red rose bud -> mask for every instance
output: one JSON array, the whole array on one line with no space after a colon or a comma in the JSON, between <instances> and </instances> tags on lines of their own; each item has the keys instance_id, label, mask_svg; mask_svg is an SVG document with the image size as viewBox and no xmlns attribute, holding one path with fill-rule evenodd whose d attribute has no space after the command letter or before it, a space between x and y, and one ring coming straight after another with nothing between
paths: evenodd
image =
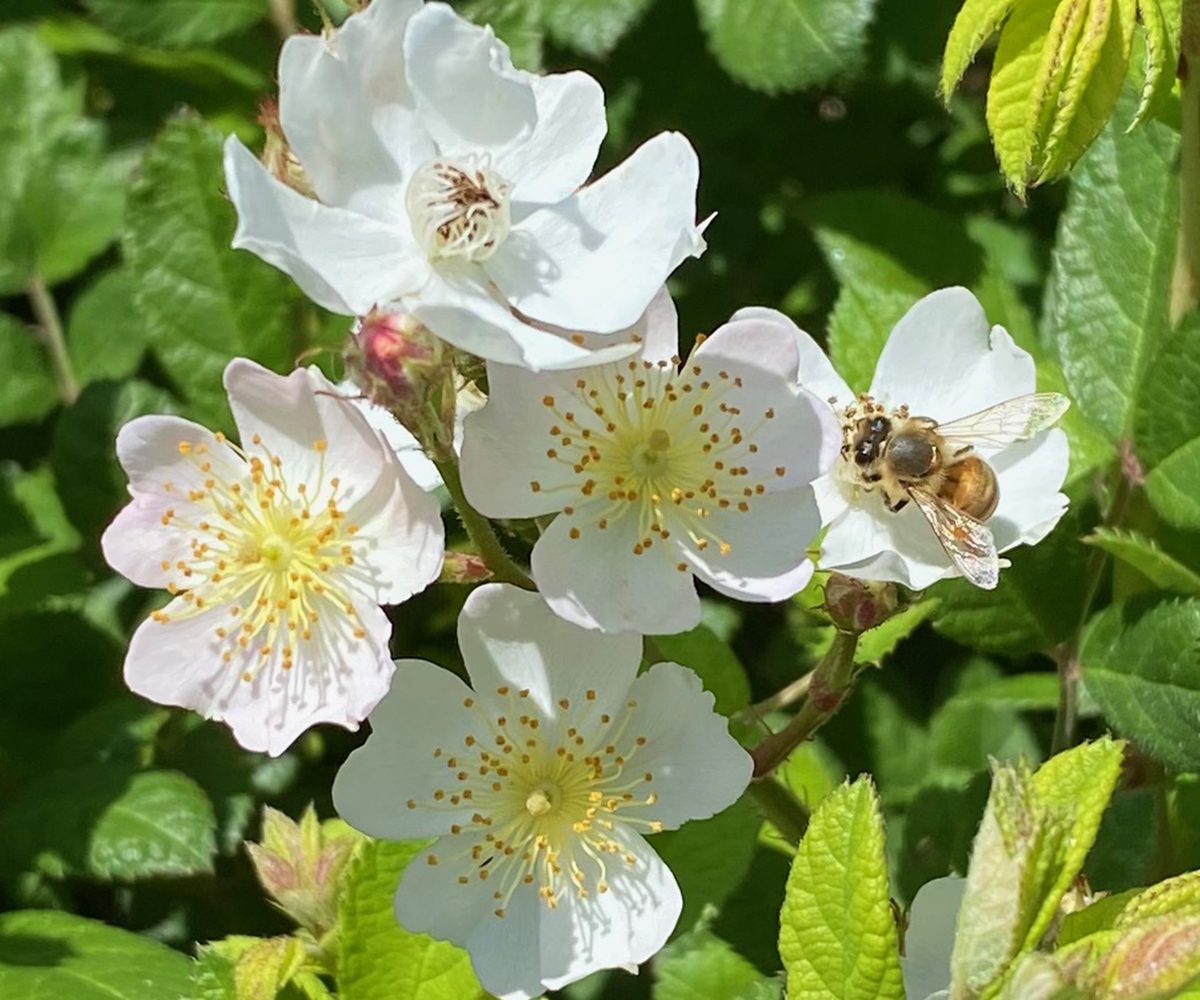
<instances>
[{"instance_id":1,"label":"red rose bud","mask_svg":"<svg viewBox=\"0 0 1200 1000\"><path fill-rule=\"evenodd\" d=\"M898 606L898 596L895 586L889 583L865 581L833 572L826 583L824 608L836 626L844 631L855 633L864 632L877 626L894 614Z\"/></svg>"},{"instance_id":2,"label":"red rose bud","mask_svg":"<svg viewBox=\"0 0 1200 1000\"><path fill-rule=\"evenodd\" d=\"M440 343L412 318L404 315L376 310L362 320L356 339L362 370L369 383L362 387L372 396L381 390L389 399L374 399L382 405L388 405L394 398L411 397L428 371L440 361Z\"/></svg>"}]
</instances>

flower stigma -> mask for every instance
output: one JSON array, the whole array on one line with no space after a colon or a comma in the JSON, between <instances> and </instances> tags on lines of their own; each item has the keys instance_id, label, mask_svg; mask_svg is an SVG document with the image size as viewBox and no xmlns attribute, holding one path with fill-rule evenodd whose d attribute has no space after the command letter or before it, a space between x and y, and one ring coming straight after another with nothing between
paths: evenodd
<instances>
[{"instance_id":1,"label":"flower stigma","mask_svg":"<svg viewBox=\"0 0 1200 1000\"><path fill-rule=\"evenodd\" d=\"M406 204L415 238L431 259L463 258L474 263L485 260L495 252L509 234L511 223L509 194L512 186L492 168L488 157L468 156L455 163L440 160L429 163L415 173L406 191Z\"/></svg>"},{"instance_id":2,"label":"flower stigma","mask_svg":"<svg viewBox=\"0 0 1200 1000\"><path fill-rule=\"evenodd\" d=\"M427 801L407 800L407 808L451 812L451 854L427 854L427 864L455 866L458 886L492 883L495 916L503 918L514 893L528 886L550 910L556 908L568 891L580 898L608 892L611 866L635 867L639 860L629 847L630 833L660 832L664 826L652 814L659 797L645 787L654 780L653 770L639 763L649 739L630 732L629 719L638 702L628 699L619 721L597 709L595 690L588 690L580 706L560 698L555 717L543 711L527 691L503 686L492 699L465 698L463 706L472 710L470 727L458 748L435 747L432 755L446 766L447 776Z\"/></svg>"},{"instance_id":3,"label":"flower stigma","mask_svg":"<svg viewBox=\"0 0 1200 1000\"><path fill-rule=\"evenodd\" d=\"M215 461L207 442L179 441L178 450L203 476L198 485L185 491L172 481L162 483L165 492L180 494L181 506L164 511L162 525L187 533L188 557L161 563L161 569L170 575L166 588L184 602L180 609L153 612L152 619L160 624L212 611L224 620L213 631L223 663L252 663L239 676L249 684L276 662L283 671L291 671L306 646L321 645L320 629L331 629L359 640L366 636L349 595L352 574L359 573L354 554L356 526L347 522L340 480L325 474L325 442L319 439L310 445L317 456L315 482L289 483L282 461L255 434L250 453L217 435L217 446L226 452Z\"/></svg>"}]
</instances>

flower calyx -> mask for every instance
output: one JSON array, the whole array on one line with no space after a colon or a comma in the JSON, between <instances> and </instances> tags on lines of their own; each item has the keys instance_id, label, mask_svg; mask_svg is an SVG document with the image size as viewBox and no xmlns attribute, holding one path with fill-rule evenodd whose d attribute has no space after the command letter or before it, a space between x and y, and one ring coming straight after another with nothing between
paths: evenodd
<instances>
[{"instance_id":1,"label":"flower calyx","mask_svg":"<svg viewBox=\"0 0 1200 1000\"><path fill-rule=\"evenodd\" d=\"M837 628L845 632L857 635L879 626L901 608L901 601L896 587L893 583L860 580L834 571L830 576L825 586L824 609Z\"/></svg>"},{"instance_id":2,"label":"flower calyx","mask_svg":"<svg viewBox=\"0 0 1200 1000\"><path fill-rule=\"evenodd\" d=\"M377 309L361 319L344 353L348 374L371 402L388 410L414 435L428 454L437 461L452 456L455 397L455 376L452 356L445 344L411 316Z\"/></svg>"}]
</instances>

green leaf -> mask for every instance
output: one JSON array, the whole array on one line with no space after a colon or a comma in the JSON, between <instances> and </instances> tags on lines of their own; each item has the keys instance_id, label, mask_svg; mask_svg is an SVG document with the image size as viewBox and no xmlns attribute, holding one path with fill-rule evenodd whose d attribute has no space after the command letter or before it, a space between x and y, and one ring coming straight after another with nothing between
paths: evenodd
<instances>
[{"instance_id":1,"label":"green leaf","mask_svg":"<svg viewBox=\"0 0 1200 1000\"><path fill-rule=\"evenodd\" d=\"M1200 770L1200 599L1167 599L1159 601L1137 600L1105 609L1087 625L1080 654L1084 679L1088 689L1115 730L1133 740L1155 757L1180 770Z\"/></svg>"},{"instance_id":2,"label":"green leaf","mask_svg":"<svg viewBox=\"0 0 1200 1000\"><path fill-rule=\"evenodd\" d=\"M1040 166L1033 183L1041 183L1064 176L1091 144L1110 119L1122 90L1129 65L1136 14L1135 0L1093 0L1068 74L1051 112L1049 132L1039 158Z\"/></svg>"},{"instance_id":3,"label":"green leaf","mask_svg":"<svg viewBox=\"0 0 1200 1000\"><path fill-rule=\"evenodd\" d=\"M756 846L760 817L746 795L712 818L687 823L678 829L654 835L648 841L674 874L682 893L684 904L677 926L679 932L687 931L696 925L706 908L711 907L718 910L743 879L750 867Z\"/></svg>"},{"instance_id":4,"label":"green leaf","mask_svg":"<svg viewBox=\"0 0 1200 1000\"><path fill-rule=\"evenodd\" d=\"M0 369L6 374L0 385L0 426L34 422L39 420L55 408L59 402L58 390L49 370L49 363L33 329L24 325L14 317L0 313Z\"/></svg>"},{"instance_id":5,"label":"green leaf","mask_svg":"<svg viewBox=\"0 0 1200 1000\"><path fill-rule=\"evenodd\" d=\"M1161 112L1173 90L1178 62L1182 21L1180 0L1140 0L1137 5L1145 35L1145 73L1138 110L1130 130Z\"/></svg>"},{"instance_id":6,"label":"green leaf","mask_svg":"<svg viewBox=\"0 0 1200 1000\"><path fill-rule=\"evenodd\" d=\"M131 376L139 367L147 345L145 326L137 320L134 310L132 279L125 269L116 269L105 273L81 294L71 310L66 333L69 353L74 373L81 386L105 379L119 380Z\"/></svg>"},{"instance_id":7,"label":"green leaf","mask_svg":"<svg viewBox=\"0 0 1200 1000\"><path fill-rule=\"evenodd\" d=\"M998 30L1018 0L966 0L955 19L946 43L939 86L939 92L947 102L968 67L986 40Z\"/></svg>"},{"instance_id":8,"label":"green leaf","mask_svg":"<svg viewBox=\"0 0 1200 1000\"><path fill-rule=\"evenodd\" d=\"M744 668L731 648L717 638L707 626L701 625L688 632L667 636L658 636L653 639L653 647L658 655L651 657L652 661L670 660L690 668L699 676L705 689L715 696L715 712L728 717L746 707L750 700L750 685Z\"/></svg>"},{"instance_id":9,"label":"green leaf","mask_svg":"<svg viewBox=\"0 0 1200 1000\"><path fill-rule=\"evenodd\" d=\"M603 57L610 53L624 35L634 27L650 6L651 0L542 0L542 21L556 43L595 58Z\"/></svg>"},{"instance_id":10,"label":"green leaf","mask_svg":"<svg viewBox=\"0 0 1200 1000\"><path fill-rule=\"evenodd\" d=\"M396 924L392 901L405 866L422 850L422 843L373 841L364 844L349 872L339 912L338 957L339 1000L469 1000L483 996L465 952L448 943L435 941L426 935L410 933Z\"/></svg>"},{"instance_id":11,"label":"green leaf","mask_svg":"<svg viewBox=\"0 0 1200 1000\"><path fill-rule=\"evenodd\" d=\"M215 852L215 820L210 800L192 780L174 771L133 772L126 766L86 764L49 772L27 789L23 797L0 813L0 827L6 840L0 856L4 871L15 874L36 868L58 878L73 874L101 881L130 881L143 878L211 873Z\"/></svg>"},{"instance_id":12,"label":"green leaf","mask_svg":"<svg viewBox=\"0 0 1200 1000\"><path fill-rule=\"evenodd\" d=\"M1084 538L1084 542L1107 552L1136 570L1157 588L1174 592L1187 596L1200 596L1200 575L1189 568L1162 549L1156 541L1135 531L1101 527L1093 534Z\"/></svg>"},{"instance_id":13,"label":"green leaf","mask_svg":"<svg viewBox=\"0 0 1200 1000\"><path fill-rule=\"evenodd\" d=\"M72 276L115 239L121 223L129 159L105 156L103 129L95 122L82 119L79 88L63 88L54 57L32 33L18 29L0 33L0 92L6 96L0 112L0 148L5 149L4 163L0 168L0 294L22 292L36 273L49 285Z\"/></svg>"},{"instance_id":14,"label":"green leaf","mask_svg":"<svg viewBox=\"0 0 1200 1000\"><path fill-rule=\"evenodd\" d=\"M169 395L157 388L138 381L129 381L122 383L106 382L89 385L72 406L63 413L55 428L50 461L59 486L59 494L68 515L85 538L97 538L116 513L128 500L125 474L116 459L115 440L121 426L135 417L147 414L173 412L177 407Z\"/></svg>"},{"instance_id":15,"label":"green leaf","mask_svg":"<svg viewBox=\"0 0 1200 1000\"><path fill-rule=\"evenodd\" d=\"M1085 418L1116 444L1129 436L1144 392L1147 374L1168 332L1168 289L1175 250L1178 186L1174 168L1179 138L1169 127L1152 122L1127 137L1113 124L1101 134L1075 171L1054 252L1049 294L1048 331L1057 346L1073 402ZM1132 94L1127 92L1118 104L1117 118L1132 116Z\"/></svg>"},{"instance_id":16,"label":"green leaf","mask_svg":"<svg viewBox=\"0 0 1200 1000\"><path fill-rule=\"evenodd\" d=\"M17 1000L172 1000L189 995L189 962L183 955L145 937L66 913L40 910L0 914L0 996Z\"/></svg>"},{"instance_id":17,"label":"green leaf","mask_svg":"<svg viewBox=\"0 0 1200 1000\"><path fill-rule=\"evenodd\" d=\"M698 997L735 1000L764 980L762 975L752 963L738 954L729 944L705 929L700 928L680 937L661 952L654 962L655 982L651 994L653 1000L694 1000Z\"/></svg>"},{"instance_id":18,"label":"green leaf","mask_svg":"<svg viewBox=\"0 0 1200 1000\"><path fill-rule=\"evenodd\" d=\"M876 0L760 0L752 5L739 0L696 0L700 19L716 58L731 76L748 86L771 93L817 87L856 70L864 59L868 30Z\"/></svg>"},{"instance_id":19,"label":"green leaf","mask_svg":"<svg viewBox=\"0 0 1200 1000\"><path fill-rule=\"evenodd\" d=\"M262 19L267 11L267 5L261 0L85 0L100 25L129 40L165 47L183 47L213 41L242 30Z\"/></svg>"},{"instance_id":20,"label":"green leaf","mask_svg":"<svg viewBox=\"0 0 1200 1000\"><path fill-rule=\"evenodd\" d=\"M1020 954L1036 946L1053 921L1060 899L1075 878L1093 842L1120 769L1123 745L1107 738L1060 753L1031 775L1026 766L996 768L985 815L975 839L952 957L952 995L964 997L993 997L1003 976Z\"/></svg>"},{"instance_id":21,"label":"green leaf","mask_svg":"<svg viewBox=\"0 0 1200 1000\"><path fill-rule=\"evenodd\" d=\"M1043 764L1033 775L1032 790L1039 804L1064 825L1055 844L1054 877L1048 884L1041 905L1026 934L1025 947L1033 948L1053 922L1060 900L1079 872L1094 842L1120 773L1124 750L1123 742L1104 737L1060 753Z\"/></svg>"},{"instance_id":22,"label":"green leaf","mask_svg":"<svg viewBox=\"0 0 1200 1000\"><path fill-rule=\"evenodd\" d=\"M787 994L790 1000L900 1000L904 995L899 961L896 928L890 906L878 801L869 779L863 777L831 794L813 816L789 873L786 899L781 916L780 951L787 974Z\"/></svg>"},{"instance_id":23,"label":"green leaf","mask_svg":"<svg viewBox=\"0 0 1200 1000\"><path fill-rule=\"evenodd\" d=\"M290 362L289 285L285 277L250 254L229 248L234 225L233 209L222 194L221 141L219 133L194 116L181 115L170 121L147 152L137 181L131 189L125 247L135 285L135 300L156 353L199 419L213 425L228 425L228 411L221 382L223 368L233 356L248 356L270 367L283 368Z\"/></svg>"}]
</instances>

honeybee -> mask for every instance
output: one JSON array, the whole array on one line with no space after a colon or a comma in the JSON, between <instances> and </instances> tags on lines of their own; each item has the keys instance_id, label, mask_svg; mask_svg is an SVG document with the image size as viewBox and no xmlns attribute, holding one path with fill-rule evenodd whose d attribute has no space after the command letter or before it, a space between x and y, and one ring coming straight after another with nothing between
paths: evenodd
<instances>
[{"instance_id":1,"label":"honeybee","mask_svg":"<svg viewBox=\"0 0 1200 1000\"><path fill-rule=\"evenodd\" d=\"M912 500L926 518L943 549L965 578L982 589L994 589L999 579L999 558L992 533L986 524L999 503L999 483L994 469L973 450L978 445L1000 447L1030 438L1054 425L1069 407L1069 400L1059 393L1041 393L1016 397L960 419L941 424L929 418L909 415L905 407L891 414L865 397L858 418L848 426L841 455L855 466L856 477L868 490L878 486L887 509L897 513Z\"/></svg>"}]
</instances>

